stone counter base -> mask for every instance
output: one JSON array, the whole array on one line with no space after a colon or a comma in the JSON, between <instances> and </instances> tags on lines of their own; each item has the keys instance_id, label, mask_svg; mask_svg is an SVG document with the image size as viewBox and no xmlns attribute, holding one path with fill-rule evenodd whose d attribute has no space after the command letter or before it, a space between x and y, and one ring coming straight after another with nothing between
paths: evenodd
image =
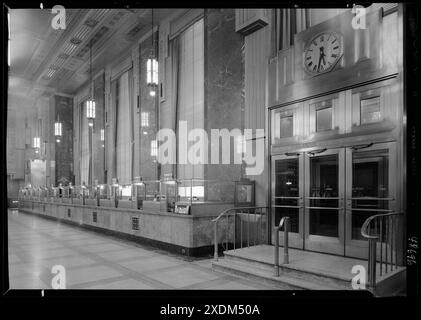
<instances>
[{"instance_id":1,"label":"stone counter base","mask_svg":"<svg viewBox=\"0 0 421 320\"><path fill-rule=\"evenodd\" d=\"M213 254L213 223L210 221L220 213L203 216L190 216L159 212L148 212L115 208L109 208L60 203L54 203L29 200L25 200L20 203L19 211L59 221L65 223L114 236L141 244L148 245L171 252L188 256L201 256Z\"/></svg>"}]
</instances>

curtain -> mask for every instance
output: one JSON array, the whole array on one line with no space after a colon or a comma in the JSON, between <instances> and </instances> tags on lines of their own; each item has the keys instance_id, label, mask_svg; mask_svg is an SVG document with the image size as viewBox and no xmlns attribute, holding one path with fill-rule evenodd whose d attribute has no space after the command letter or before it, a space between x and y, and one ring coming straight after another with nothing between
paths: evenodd
<instances>
[{"instance_id":1,"label":"curtain","mask_svg":"<svg viewBox=\"0 0 421 320\"><path fill-rule=\"evenodd\" d=\"M90 158L89 139L89 130L88 121L86 117L86 101L83 101L80 106L80 139L79 139L81 147L80 150L81 150L80 169L81 181L80 179L81 184L85 183L87 186L89 183L89 171L90 161L89 156Z\"/></svg>"},{"instance_id":2,"label":"curtain","mask_svg":"<svg viewBox=\"0 0 421 320\"><path fill-rule=\"evenodd\" d=\"M177 121L187 121L187 132L196 128L204 128L204 34L203 19L196 22L179 35L179 42L177 100ZM177 168L177 175L179 179L204 178L204 166L201 164L192 165L187 162L187 164L179 164ZM178 163L182 154L177 153ZM188 147L194 144L194 142L189 142ZM186 150L179 150L185 154ZM207 147L203 146L202 150ZM177 149L180 149L178 144Z\"/></svg>"},{"instance_id":3,"label":"curtain","mask_svg":"<svg viewBox=\"0 0 421 320\"><path fill-rule=\"evenodd\" d=\"M120 184L128 184L132 182L132 129L131 122L133 117L130 112L131 111L130 84L129 75L130 77L132 71L128 71L123 73L118 80L117 89L117 117L116 121L117 127L116 134L117 132L116 147L116 175Z\"/></svg>"},{"instance_id":4,"label":"curtain","mask_svg":"<svg viewBox=\"0 0 421 320\"><path fill-rule=\"evenodd\" d=\"M178 132L178 114L179 104L178 97L179 89L178 85L179 81L179 55L180 51L179 42L179 37L175 37L171 42L171 48L170 46L171 53L171 57L172 73L171 77L172 89L171 91L172 95L171 99L174 103L174 107L172 109L173 112L172 117L173 121L173 125L172 129L176 132ZM172 169L174 177L178 177L177 170L177 164L174 164ZM177 158L178 160L178 155L179 149L177 145Z\"/></svg>"}]
</instances>

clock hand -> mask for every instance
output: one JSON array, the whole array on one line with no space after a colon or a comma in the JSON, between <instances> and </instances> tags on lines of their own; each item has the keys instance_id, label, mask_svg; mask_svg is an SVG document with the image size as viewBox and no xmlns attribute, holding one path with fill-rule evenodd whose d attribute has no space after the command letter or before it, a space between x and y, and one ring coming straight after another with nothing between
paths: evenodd
<instances>
[{"instance_id":1,"label":"clock hand","mask_svg":"<svg viewBox=\"0 0 421 320\"><path fill-rule=\"evenodd\" d=\"M324 54L323 51L323 47L320 47L319 56L319 60L317 70L318 71L320 70L320 66L321 60Z\"/></svg>"},{"instance_id":2,"label":"clock hand","mask_svg":"<svg viewBox=\"0 0 421 320\"><path fill-rule=\"evenodd\" d=\"M323 64L326 64L325 59L324 47L322 47L320 48L321 54L320 52L321 55L322 60L323 58Z\"/></svg>"},{"instance_id":3,"label":"clock hand","mask_svg":"<svg viewBox=\"0 0 421 320\"><path fill-rule=\"evenodd\" d=\"M320 64L322 56L319 56L319 60L317 70L318 72L320 69Z\"/></svg>"}]
</instances>

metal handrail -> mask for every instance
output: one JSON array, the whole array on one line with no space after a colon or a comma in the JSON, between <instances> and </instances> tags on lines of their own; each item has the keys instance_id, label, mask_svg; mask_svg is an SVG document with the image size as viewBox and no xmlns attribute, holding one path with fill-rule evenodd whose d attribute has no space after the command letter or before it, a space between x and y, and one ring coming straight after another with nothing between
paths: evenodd
<instances>
[{"instance_id":1,"label":"metal handrail","mask_svg":"<svg viewBox=\"0 0 421 320\"><path fill-rule=\"evenodd\" d=\"M257 207L239 207L229 208L223 211L215 218L210 221L215 222L217 222L221 217L225 215L229 212L231 211L244 210L262 209L266 209L269 207L259 206Z\"/></svg>"},{"instance_id":2,"label":"metal handrail","mask_svg":"<svg viewBox=\"0 0 421 320\"><path fill-rule=\"evenodd\" d=\"M236 220L236 215L238 211L246 212L250 214L250 211L254 211L254 215L256 216L256 211L260 211L261 216L264 210L270 209L266 206L255 206L251 207L237 207L229 208L223 211L215 218L210 221L214 224L214 260L217 261L218 259L218 223L221 218L227 216L227 233L228 235L229 221L228 217L234 215L234 248L235 250L236 236L235 228ZM247 241L248 247L250 244L250 239L249 235L250 233L249 226L248 224L247 237ZM243 243L242 238L242 233L243 229L241 223L241 248ZM228 237L227 235L226 244L228 248Z\"/></svg>"},{"instance_id":3,"label":"metal handrail","mask_svg":"<svg viewBox=\"0 0 421 320\"><path fill-rule=\"evenodd\" d=\"M289 237L289 228L290 218L289 216L285 216L283 217L282 217L278 226L275 226L275 244L274 265L274 274L277 278L279 275L279 232L281 229L283 225L284 227L284 259L283 264L288 264L289 262L289 255L288 251L289 243L288 244Z\"/></svg>"},{"instance_id":4,"label":"metal handrail","mask_svg":"<svg viewBox=\"0 0 421 320\"><path fill-rule=\"evenodd\" d=\"M383 266L385 266L385 270L384 274L388 273L388 268L390 265L390 272L397 268L397 250L399 242L397 229L400 216L404 214L401 212L389 212L391 213L377 214L373 215L366 219L361 228L361 235L368 240L368 280L370 288L374 290L376 286L376 274L377 272L376 267L378 259L380 264L379 266L380 276L383 276ZM378 256L377 242L380 242L379 259ZM371 234L371 229L374 229L375 234ZM385 251L385 256L383 256L383 251ZM390 249L390 255L388 254Z\"/></svg>"}]
</instances>

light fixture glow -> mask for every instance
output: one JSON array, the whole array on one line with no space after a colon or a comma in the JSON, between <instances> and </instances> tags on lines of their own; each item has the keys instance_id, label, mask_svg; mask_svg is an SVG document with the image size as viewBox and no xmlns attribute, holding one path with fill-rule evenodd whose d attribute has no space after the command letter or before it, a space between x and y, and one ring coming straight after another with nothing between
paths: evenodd
<instances>
[{"instance_id":1,"label":"light fixture glow","mask_svg":"<svg viewBox=\"0 0 421 320\"><path fill-rule=\"evenodd\" d=\"M158 62L153 56L147 60L147 84L150 85L158 85Z\"/></svg>"},{"instance_id":2,"label":"light fixture glow","mask_svg":"<svg viewBox=\"0 0 421 320\"><path fill-rule=\"evenodd\" d=\"M151 143L151 156L155 156L155 158L158 154L158 149L157 140L152 140Z\"/></svg>"},{"instance_id":3,"label":"light fixture glow","mask_svg":"<svg viewBox=\"0 0 421 320\"><path fill-rule=\"evenodd\" d=\"M57 137L62 136L62 123L58 121L56 122L55 122L54 126L55 136Z\"/></svg>"},{"instance_id":4,"label":"light fixture glow","mask_svg":"<svg viewBox=\"0 0 421 320\"><path fill-rule=\"evenodd\" d=\"M33 147L38 149L39 147L40 149L40 137L34 137L33 140Z\"/></svg>"},{"instance_id":5,"label":"light fixture glow","mask_svg":"<svg viewBox=\"0 0 421 320\"><path fill-rule=\"evenodd\" d=\"M141 115L141 126L144 127L149 127L149 112L142 112Z\"/></svg>"},{"instance_id":6,"label":"light fixture glow","mask_svg":"<svg viewBox=\"0 0 421 320\"><path fill-rule=\"evenodd\" d=\"M103 141L105 140L105 133L104 129L101 129L100 132L100 140Z\"/></svg>"},{"instance_id":7,"label":"light fixture glow","mask_svg":"<svg viewBox=\"0 0 421 320\"><path fill-rule=\"evenodd\" d=\"M87 113L86 115L88 119L95 119L95 109L96 105L95 100L91 99L90 98L87 102L86 107L87 105L86 111L87 109Z\"/></svg>"}]
</instances>

